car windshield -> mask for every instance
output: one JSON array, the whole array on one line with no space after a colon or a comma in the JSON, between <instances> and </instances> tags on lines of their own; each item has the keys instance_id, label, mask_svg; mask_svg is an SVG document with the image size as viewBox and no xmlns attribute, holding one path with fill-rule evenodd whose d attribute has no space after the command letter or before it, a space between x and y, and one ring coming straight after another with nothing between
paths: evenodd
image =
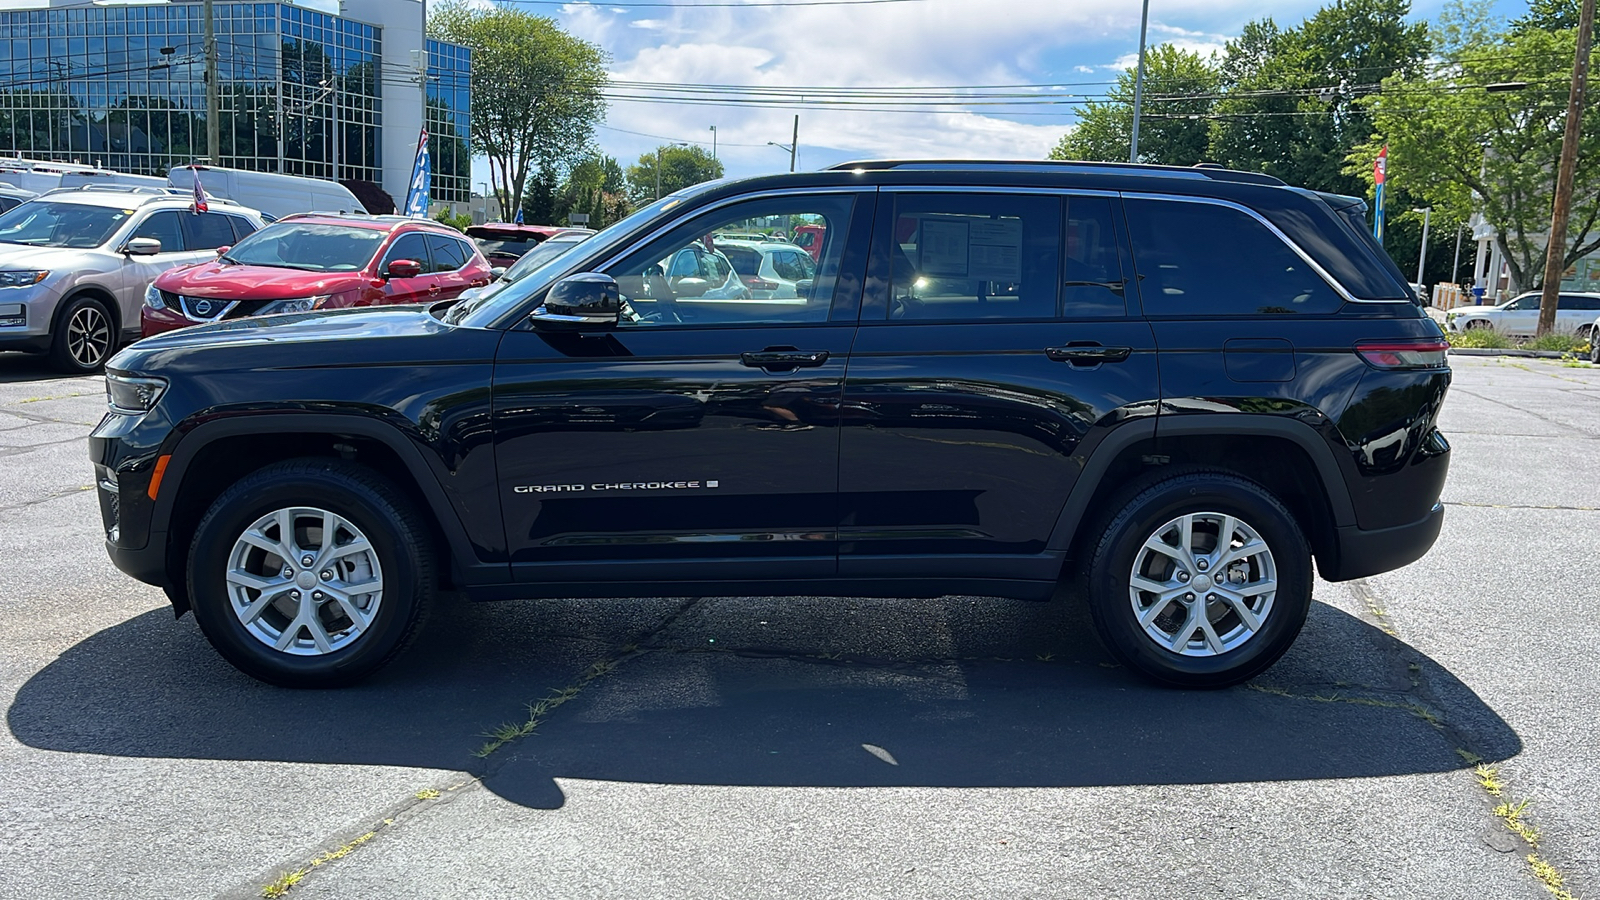
<instances>
[{"instance_id":1,"label":"car windshield","mask_svg":"<svg viewBox=\"0 0 1600 900\"><path fill-rule=\"evenodd\" d=\"M641 208L619 221L591 236L580 244L583 252L562 254L544 263L514 284L491 295L477 297L453 305L443 314L446 322L473 327L487 327L522 305L526 299L572 269L600 256L662 214L675 208L689 198L720 185L721 181L712 181L679 191Z\"/></svg>"},{"instance_id":2,"label":"car windshield","mask_svg":"<svg viewBox=\"0 0 1600 900\"><path fill-rule=\"evenodd\" d=\"M275 223L256 232L232 247L221 259L238 264L296 269L323 272L355 272L366 267L385 237L385 231L365 227L288 221Z\"/></svg>"},{"instance_id":3,"label":"car windshield","mask_svg":"<svg viewBox=\"0 0 1600 900\"><path fill-rule=\"evenodd\" d=\"M514 283L551 261L569 251L587 238L587 234L573 239L552 239L527 252L505 272L501 279L508 283Z\"/></svg>"},{"instance_id":4,"label":"car windshield","mask_svg":"<svg viewBox=\"0 0 1600 900\"><path fill-rule=\"evenodd\" d=\"M56 201L34 201L17 206L0 216L0 242L44 247L93 248L102 245L135 211L129 209Z\"/></svg>"}]
</instances>

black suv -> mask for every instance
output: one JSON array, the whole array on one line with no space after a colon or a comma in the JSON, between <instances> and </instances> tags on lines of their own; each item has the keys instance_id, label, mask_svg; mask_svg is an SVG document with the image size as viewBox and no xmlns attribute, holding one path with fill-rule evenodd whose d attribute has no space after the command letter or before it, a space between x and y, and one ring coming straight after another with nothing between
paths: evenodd
<instances>
[{"instance_id":1,"label":"black suv","mask_svg":"<svg viewBox=\"0 0 1600 900\"><path fill-rule=\"evenodd\" d=\"M165 589L179 615L191 608L214 647L243 671L277 685L345 685L374 671L404 648L441 591L473 598L722 595L934 596L959 593L1043 600L1076 583L1109 650L1137 671L1173 685L1216 688L1255 676L1283 654L1306 620L1314 574L1346 580L1401 567L1424 554L1439 534L1449 447L1434 425L1450 380L1441 332L1362 224L1362 201L1294 189L1266 176L1221 170L1089 164L871 161L822 172L703 184L655 202L491 298L418 307L316 311L191 328L126 348L108 366L109 412L90 438L109 553L123 571ZM669 265L686 246L716 254L716 234L794 231L821 233L815 277L786 298L727 291L726 280Z\"/></svg>"}]
</instances>

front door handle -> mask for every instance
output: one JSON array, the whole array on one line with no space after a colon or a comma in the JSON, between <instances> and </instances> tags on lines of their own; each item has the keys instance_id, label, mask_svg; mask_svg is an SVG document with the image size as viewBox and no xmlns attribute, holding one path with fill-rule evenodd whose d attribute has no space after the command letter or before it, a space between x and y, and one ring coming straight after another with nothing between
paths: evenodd
<instances>
[{"instance_id":1,"label":"front door handle","mask_svg":"<svg viewBox=\"0 0 1600 900\"><path fill-rule=\"evenodd\" d=\"M740 357L742 365L770 370L788 370L797 368L822 366L829 358L830 354L827 350L805 351L788 348L769 348L762 351L749 351L741 353Z\"/></svg>"},{"instance_id":2,"label":"front door handle","mask_svg":"<svg viewBox=\"0 0 1600 900\"><path fill-rule=\"evenodd\" d=\"M1060 362L1066 362L1077 365L1095 365L1108 362L1119 362L1127 359L1131 353L1131 347L1113 347L1094 344L1086 344L1047 348L1045 352L1049 359Z\"/></svg>"}]
</instances>

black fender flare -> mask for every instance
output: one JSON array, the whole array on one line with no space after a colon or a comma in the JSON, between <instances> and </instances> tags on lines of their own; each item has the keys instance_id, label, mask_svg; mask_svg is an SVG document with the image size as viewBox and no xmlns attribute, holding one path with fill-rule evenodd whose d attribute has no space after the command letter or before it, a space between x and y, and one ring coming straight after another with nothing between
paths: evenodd
<instances>
[{"instance_id":1,"label":"black fender flare","mask_svg":"<svg viewBox=\"0 0 1600 900\"><path fill-rule=\"evenodd\" d=\"M455 508L416 443L391 423L354 414L261 411L235 415L203 423L183 434L172 448L161 491L152 511L151 532L167 533L182 481L192 462L206 447L220 439L272 432L301 432L358 437L378 441L393 451L411 476L428 507L427 512L445 537L458 574L465 583L490 583L509 580L505 564L481 562Z\"/></svg>"},{"instance_id":2,"label":"black fender flare","mask_svg":"<svg viewBox=\"0 0 1600 900\"><path fill-rule=\"evenodd\" d=\"M1318 479L1329 504L1334 527L1353 526L1357 521L1345 477L1331 446L1313 427L1301 421L1263 414L1238 413L1188 416L1166 414L1155 418L1130 421L1111 430L1096 444L1064 505L1047 546L1054 551L1067 551L1088 512L1089 504L1107 471L1123 452L1138 442L1161 438L1210 435L1256 435L1287 439L1303 450L1316 468Z\"/></svg>"}]
</instances>

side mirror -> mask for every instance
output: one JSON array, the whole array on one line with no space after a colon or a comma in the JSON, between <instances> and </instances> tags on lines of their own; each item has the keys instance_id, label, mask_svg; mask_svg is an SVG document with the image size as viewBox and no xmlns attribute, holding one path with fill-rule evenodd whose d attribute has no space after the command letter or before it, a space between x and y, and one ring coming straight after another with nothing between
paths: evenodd
<instances>
[{"instance_id":1,"label":"side mirror","mask_svg":"<svg viewBox=\"0 0 1600 900\"><path fill-rule=\"evenodd\" d=\"M507 270L506 267L497 266L491 267L490 272L491 278L496 279L502 278Z\"/></svg>"},{"instance_id":2,"label":"side mirror","mask_svg":"<svg viewBox=\"0 0 1600 900\"><path fill-rule=\"evenodd\" d=\"M231 249L231 245L225 245L217 248L216 253L219 258L227 253Z\"/></svg>"},{"instance_id":3,"label":"side mirror","mask_svg":"<svg viewBox=\"0 0 1600 900\"><path fill-rule=\"evenodd\" d=\"M160 240L153 238L134 238L129 240L122 251L130 256L146 256L155 255L161 252L162 246Z\"/></svg>"},{"instance_id":4,"label":"side mirror","mask_svg":"<svg viewBox=\"0 0 1600 900\"><path fill-rule=\"evenodd\" d=\"M643 275L648 278L658 278L663 276L663 268L659 265L651 265L645 269Z\"/></svg>"},{"instance_id":5,"label":"side mirror","mask_svg":"<svg viewBox=\"0 0 1600 900\"><path fill-rule=\"evenodd\" d=\"M711 287L710 283L704 278L689 276L677 280L671 285L674 293L681 297L703 297Z\"/></svg>"},{"instance_id":6,"label":"side mirror","mask_svg":"<svg viewBox=\"0 0 1600 900\"><path fill-rule=\"evenodd\" d=\"M621 297L618 285L611 276L595 273L581 273L564 278L551 287L543 303L529 316L536 328L551 330L590 330L612 328L618 324L621 307Z\"/></svg>"},{"instance_id":7,"label":"side mirror","mask_svg":"<svg viewBox=\"0 0 1600 900\"><path fill-rule=\"evenodd\" d=\"M384 273L385 278L410 278L419 276L421 272L421 265L418 261L407 259L397 259L389 262Z\"/></svg>"},{"instance_id":8,"label":"side mirror","mask_svg":"<svg viewBox=\"0 0 1600 900\"><path fill-rule=\"evenodd\" d=\"M797 296L808 300L813 299L814 289L815 284L814 279L802 279L795 283Z\"/></svg>"}]
</instances>

